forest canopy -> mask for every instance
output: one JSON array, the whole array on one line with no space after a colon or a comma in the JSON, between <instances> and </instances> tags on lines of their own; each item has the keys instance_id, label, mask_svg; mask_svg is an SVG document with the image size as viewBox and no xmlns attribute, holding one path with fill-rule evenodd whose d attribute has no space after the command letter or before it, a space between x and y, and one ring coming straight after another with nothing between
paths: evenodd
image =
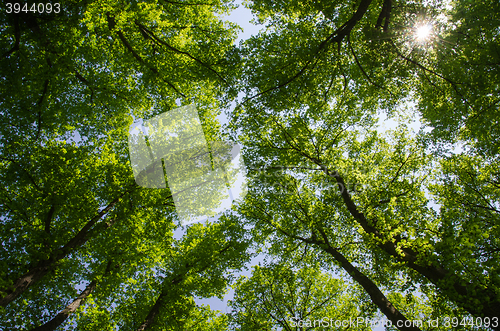
<instances>
[{"instance_id":1,"label":"forest canopy","mask_svg":"<svg viewBox=\"0 0 500 331\"><path fill-rule=\"evenodd\" d=\"M4 2L0 11L0 330L375 330L380 319L388 330L500 330L500 3L496 0L419 1L375 0L338 1L248 0L243 3L263 29L237 44L239 26L225 19L238 5L224 0L69 1L53 7ZM136 183L128 143L130 126L138 119L148 120L190 104L195 108L212 155L221 140L241 145L249 193L215 218L186 225L179 216L171 188L146 188ZM201 298L223 297L233 292L225 312L200 303ZM385 130L379 129L384 118L396 123Z\"/></svg>"}]
</instances>

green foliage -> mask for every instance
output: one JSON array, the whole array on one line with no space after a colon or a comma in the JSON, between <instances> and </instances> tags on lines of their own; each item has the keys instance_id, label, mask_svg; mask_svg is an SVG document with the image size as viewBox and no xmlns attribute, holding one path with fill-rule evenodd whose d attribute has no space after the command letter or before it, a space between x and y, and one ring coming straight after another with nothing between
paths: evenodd
<instances>
[{"instance_id":1,"label":"green foliage","mask_svg":"<svg viewBox=\"0 0 500 331\"><path fill-rule=\"evenodd\" d=\"M302 321L303 323L326 320L340 321L344 320L355 319L359 316L358 305L353 299L350 293L346 292L344 282L320 271L317 267L307 266L302 268L282 263L276 263L263 267L255 266L251 278L240 278L235 286L236 290L234 299L229 303L234 312L229 317L234 330L280 330L294 329Z\"/></svg>"},{"instance_id":2,"label":"green foliage","mask_svg":"<svg viewBox=\"0 0 500 331\"><path fill-rule=\"evenodd\" d=\"M59 14L0 12L0 121L0 317L0 328L28 330L42 326L70 306L74 309L61 324L60 330L257 330L296 329L291 320L345 320L350 318L428 320L496 317L500 315L499 240L500 187L498 106L500 9L498 1L474 2L463 0L448 2L371 0L349 1L249 1L245 4L265 28L236 47L237 26L220 19L235 7L230 1L178 0L114 1L65 1ZM147 119L189 103L197 107L207 141L216 149L215 142L230 137L242 145L250 191L243 201L217 220L181 227L169 189L148 189L137 186L132 173L127 142L129 126L138 118ZM228 314L196 303L197 298L224 297L232 283L236 292ZM255 252L266 258L248 277L234 277ZM222 133L218 115L243 93L244 99L229 114L228 130ZM380 113L401 123L384 133L377 127ZM432 24L432 34L423 41L414 35L421 24ZM417 134L406 122L418 116L423 127ZM489 327L461 325L456 329L485 331ZM97 285L89 294L80 294L92 281ZM425 323L420 330L437 329Z\"/></svg>"}]
</instances>

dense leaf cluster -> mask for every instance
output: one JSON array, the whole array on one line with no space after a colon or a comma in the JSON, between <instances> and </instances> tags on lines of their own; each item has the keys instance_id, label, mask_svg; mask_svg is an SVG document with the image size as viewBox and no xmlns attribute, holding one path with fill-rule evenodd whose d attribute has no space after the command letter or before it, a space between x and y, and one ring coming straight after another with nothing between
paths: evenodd
<instances>
[{"instance_id":1,"label":"dense leaf cluster","mask_svg":"<svg viewBox=\"0 0 500 331\"><path fill-rule=\"evenodd\" d=\"M500 4L496 1L404 1L389 0L321 1L254 0L244 4L265 28L236 47L237 26L221 19L235 7L230 1L217 0L65 1L60 13L0 12L0 239L0 329L11 330L277 330L328 329L312 321L388 320L390 330L500 330L500 175L499 160ZM242 145L249 190L245 198L217 219L182 227L169 189L150 189L137 186L131 167L127 139L131 123L138 118L147 119L189 103L197 107L208 144L230 137ZM198 303L198 298L223 297L231 286L235 293L227 311L216 311ZM263 261L244 276L236 278L254 254ZM414 36L421 24L432 25L432 34L423 41ZM384 132L378 122L384 116L398 123ZM217 116L226 108L229 119L224 132ZM374 325L363 323L349 329L368 330ZM460 322L456 325L445 325L444 320ZM235 108L230 104L243 96ZM428 322L440 318L438 326Z\"/></svg>"}]
</instances>

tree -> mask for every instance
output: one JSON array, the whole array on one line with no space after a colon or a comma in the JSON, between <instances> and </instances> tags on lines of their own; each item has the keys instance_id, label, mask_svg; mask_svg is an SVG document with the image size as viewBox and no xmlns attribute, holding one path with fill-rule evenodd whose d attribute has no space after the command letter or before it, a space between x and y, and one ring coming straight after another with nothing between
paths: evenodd
<instances>
[{"instance_id":1,"label":"tree","mask_svg":"<svg viewBox=\"0 0 500 331\"><path fill-rule=\"evenodd\" d=\"M262 266L255 266L251 278L241 277L235 286L236 290L235 297L230 304L233 312L230 319L233 328L239 330L298 330L307 325L313 326L314 321L329 325L335 326L335 321L355 320L363 314L358 310L360 298L346 291L346 285L342 280L334 279L327 273L322 273L318 266L298 266L280 262ZM360 327L355 329L363 330L365 325Z\"/></svg>"},{"instance_id":2,"label":"tree","mask_svg":"<svg viewBox=\"0 0 500 331\"><path fill-rule=\"evenodd\" d=\"M458 140L468 147L475 149L475 153L494 158L498 155L498 118L499 100L498 95L499 87L498 82L500 71L500 49L498 45L498 25L500 21L500 7L496 1L484 3L480 6L466 1L457 1L447 13L447 22L442 26L431 50L425 54L425 58L421 55L406 59L414 64L414 71L421 77L416 92L419 101L417 107L422 115L434 129L431 134L443 144Z\"/></svg>"},{"instance_id":3,"label":"tree","mask_svg":"<svg viewBox=\"0 0 500 331\"><path fill-rule=\"evenodd\" d=\"M203 226L196 224L190 227L183 239L179 244L178 252L174 252L162 271L161 289L160 294L149 309L144 319L136 330L148 330L156 323L168 329L177 329L183 325L173 326L181 320L176 312L179 308L179 298L187 299L194 294L204 297L220 296L227 286L228 270L241 269L245 260L243 255L248 244L243 241L241 226L226 218L224 222ZM192 307L188 306L184 314L189 314ZM162 310L170 313L160 315ZM158 321L161 316L162 323Z\"/></svg>"},{"instance_id":4,"label":"tree","mask_svg":"<svg viewBox=\"0 0 500 331\"><path fill-rule=\"evenodd\" d=\"M233 118L234 127L242 130L240 137L246 146L246 161L258 169L284 168L294 173L295 178L305 180L311 175L317 191L320 186L333 186L338 193L336 198L331 198L331 192L319 191L320 195L339 210L345 220L356 221L353 225L344 222L347 232L360 231L373 251L382 250L398 264L406 265L415 284L430 283L450 300L473 315L494 318L499 315L499 297L494 268L480 264L479 268L487 280L473 278L465 265L449 264L446 256L455 252L453 247L442 244L443 236L452 242L457 237L452 233L442 234L443 224L457 220L443 220L445 215L434 211L425 196L431 172L438 178L444 175L438 170L434 172L425 166L439 163L439 157L447 151L441 148L433 159L428 152L436 137L424 139L424 134L415 140L402 132L397 132L392 142L380 140L373 131L374 115L382 109L396 114L408 97L421 91L420 86L427 86L426 96L435 97L430 86L438 79L452 91L455 83L439 72L428 68L424 49L401 38L403 27L409 27L408 20L417 23L418 11L431 15L434 8L413 3L395 8L387 0L383 5L362 0L354 9L335 3L336 14L327 15L310 4L286 6L280 2L254 1L250 6L262 21L268 22L267 31L248 40L244 52L247 63L243 82L249 97L243 101ZM485 259L495 266L496 256L489 253ZM474 241L474 250L481 252L481 245ZM395 26L380 26L384 19ZM393 61L391 73L384 69ZM359 192L352 185L366 188ZM489 94L487 89L474 92ZM311 171L323 174L312 176Z\"/></svg>"},{"instance_id":5,"label":"tree","mask_svg":"<svg viewBox=\"0 0 500 331\"><path fill-rule=\"evenodd\" d=\"M301 174L299 179L290 174L269 173L265 171L256 172L256 177L246 203L240 210L241 215L251 224L255 227L255 237L261 238L272 245L270 251L276 254L284 251L294 251L303 245L305 252L309 246L317 252L313 259L321 261L321 266L337 272L341 271L366 291L372 303L395 325L401 324L400 329L420 329L408 323L412 323L399 311L405 308L404 305L396 307L381 290L379 283L393 290L392 282L397 283L402 281L393 271L387 270L384 275L370 276L374 271L365 268L374 259L381 258L370 256L370 246L364 247L362 237L348 226L348 218L342 215L341 206L333 204L331 200L338 199L334 193L326 197L325 192L331 188L322 189L312 183L309 174ZM387 262L382 261L376 261L379 269ZM408 292L409 298L413 293Z\"/></svg>"},{"instance_id":6,"label":"tree","mask_svg":"<svg viewBox=\"0 0 500 331\"><path fill-rule=\"evenodd\" d=\"M170 189L152 190L140 188L134 182L127 149L128 128L135 117L147 118L184 104L194 103L199 110L208 141L220 140L219 125L215 118L231 91L231 71L227 70L232 60L235 27L223 24L218 15L231 7L225 1L199 6L169 2L88 2L67 2L59 13L45 14L21 11L17 14L1 13L2 35L1 39L2 105L1 149L2 211L2 262L1 303L8 308L2 311L2 327L40 327L54 317L60 322L61 315L55 315L76 297L78 284L85 283L90 287L82 292L87 305L75 310L92 312L96 302L111 302L121 289L132 287L135 281L146 287L157 282L156 269L164 263L171 246L176 217ZM94 277L101 269L101 265L111 259L121 266L94 289ZM100 310L95 321L104 329L128 318L127 314L113 320L107 310ZM74 305L61 313L73 313ZM197 316L210 316L200 310Z\"/></svg>"},{"instance_id":7,"label":"tree","mask_svg":"<svg viewBox=\"0 0 500 331\"><path fill-rule=\"evenodd\" d=\"M65 309L60 312L53 318L49 321L42 325L33 329L33 331L43 331L54 330L60 325L68 318L70 314L74 313L80 306L84 300L88 298L90 294L94 291L97 285L97 280L95 279L90 282L75 300L68 305ZM112 261L109 261L104 272L103 276L106 276L110 272L112 265Z\"/></svg>"},{"instance_id":8,"label":"tree","mask_svg":"<svg viewBox=\"0 0 500 331\"><path fill-rule=\"evenodd\" d=\"M58 13L38 13L31 10L0 14L0 98L0 159L0 280L1 328L9 329L61 328L85 330L194 329L250 328L250 317L266 327L285 326L283 318L270 319L249 305L265 302L273 288L263 277L269 275L279 283L322 292L316 283L338 288L338 272L349 288L349 297L363 304L356 313L367 317L384 315L392 321L451 317L489 320L487 327L497 329L500 304L498 238L499 189L498 148L498 3L489 0L489 8L462 0L450 4L418 1L401 3L389 0L331 1L252 1L247 3L266 30L235 47L237 26L223 22L220 16L234 7L229 1L110 1L67 1ZM239 207L213 223L191 225L181 240L173 236L180 223L171 188L153 189L137 186L129 159L128 140L130 124L139 118L149 120L180 106L193 104L199 113L210 155L194 173L210 168L231 144L219 144L223 136L217 116L241 91L246 96L230 115L234 141L241 142L253 189ZM221 296L232 281L231 273L249 259L248 242L273 259L284 253L289 257L255 270L250 281L239 281L234 313L228 316L195 304L195 297ZM427 129L416 134L403 124L386 135L377 132L377 116L381 113L406 121L418 113ZM297 310L290 293L283 293L277 302ZM431 35L416 38L415 31L424 24ZM304 256L302 268L283 268L288 263L297 263ZM223 198L215 193L208 199L216 204ZM276 307L266 306L266 312L277 316ZM303 301L312 307L319 307L316 301ZM217 183L212 192L226 184ZM335 317L338 311L325 311ZM251 226L252 237L245 236Z\"/></svg>"}]
</instances>

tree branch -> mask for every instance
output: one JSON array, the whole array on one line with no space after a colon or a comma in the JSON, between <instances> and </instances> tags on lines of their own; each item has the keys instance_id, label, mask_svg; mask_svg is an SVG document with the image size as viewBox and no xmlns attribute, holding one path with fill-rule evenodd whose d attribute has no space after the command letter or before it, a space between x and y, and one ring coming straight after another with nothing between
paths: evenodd
<instances>
[{"instance_id":1,"label":"tree branch","mask_svg":"<svg viewBox=\"0 0 500 331\"><path fill-rule=\"evenodd\" d=\"M393 45L399 57L423 70L432 74L442 79L451 85L455 91L460 97L464 103L465 103L472 109L474 109L467 99L461 93L458 88L458 84L440 74L433 70L426 67L414 60L402 54L399 50L394 43L394 41L390 40Z\"/></svg>"},{"instance_id":2,"label":"tree branch","mask_svg":"<svg viewBox=\"0 0 500 331\"><path fill-rule=\"evenodd\" d=\"M13 16L14 22L14 35L15 41L13 46L10 50L3 54L3 57L8 57L14 52L19 50L20 39L21 37L21 32L19 22L19 15L15 15Z\"/></svg>"},{"instance_id":3,"label":"tree branch","mask_svg":"<svg viewBox=\"0 0 500 331\"><path fill-rule=\"evenodd\" d=\"M41 131L41 108L40 110L43 100L44 100L48 90L49 81L47 78L44 83L44 87L41 95L37 103L38 113L38 122L37 133L35 139L36 142L39 138Z\"/></svg>"},{"instance_id":4,"label":"tree branch","mask_svg":"<svg viewBox=\"0 0 500 331\"><path fill-rule=\"evenodd\" d=\"M13 159L2 157L0 155L0 160L8 161L19 167L27 176L38 191L43 192L43 191L38 185L34 179L28 171L24 169L25 168L18 163L18 162Z\"/></svg>"},{"instance_id":5,"label":"tree branch","mask_svg":"<svg viewBox=\"0 0 500 331\"><path fill-rule=\"evenodd\" d=\"M51 221L53 217L55 210L55 204L52 204L51 208L50 208L44 223L44 230L49 236L50 234L50 229Z\"/></svg>"},{"instance_id":6,"label":"tree branch","mask_svg":"<svg viewBox=\"0 0 500 331\"><path fill-rule=\"evenodd\" d=\"M487 316L491 318L496 316L500 316L500 303L494 292L488 288L478 288L472 284L463 281L460 276L444 268L437 263L430 260L422 261L418 256L426 253L424 252L417 252L402 243L402 239L399 235L388 238L376 228L377 220L373 219L369 221L362 212L359 211L347 190L341 189L346 186L343 179L338 172L333 173L319 163L317 164L324 168L326 174L336 180L344 203L352 217L357 221L366 232L372 234L382 242L377 245L400 262L405 262L411 268L418 272L425 277L439 288L446 290L446 294L451 297L465 309L475 316ZM488 302L481 307L477 305L470 305L472 298L481 302Z\"/></svg>"},{"instance_id":7,"label":"tree branch","mask_svg":"<svg viewBox=\"0 0 500 331\"><path fill-rule=\"evenodd\" d=\"M350 41L350 37L348 35L347 40L347 41L349 48L355 59L355 61L363 74L371 84L377 87L377 88L384 89L384 87L373 82L366 72L365 71L358 59L358 58L354 50Z\"/></svg>"},{"instance_id":8,"label":"tree branch","mask_svg":"<svg viewBox=\"0 0 500 331\"><path fill-rule=\"evenodd\" d=\"M329 44L337 42L340 47L340 42L349 34L354 27L361 19L363 17L372 1L373 0L362 0L357 10L350 19L339 28L330 35L318 45L315 52L310 57L317 57L318 54L326 48ZM243 104L255 98L274 90L282 88L289 84L304 73L312 62L310 58L306 63L296 74L286 81L276 86L263 91L255 95L244 100L242 103Z\"/></svg>"},{"instance_id":9,"label":"tree branch","mask_svg":"<svg viewBox=\"0 0 500 331\"><path fill-rule=\"evenodd\" d=\"M160 76L158 70L153 67L149 67L136 51L135 51L131 45L125 37L122 31L118 30L116 32L126 49L130 51L135 59L140 63L144 65L156 75ZM108 12L107 14L108 26L110 29L112 31L116 25L114 18ZM182 93L171 83L162 77L159 78L173 89L178 94L185 98L186 96Z\"/></svg>"},{"instance_id":10,"label":"tree branch","mask_svg":"<svg viewBox=\"0 0 500 331\"><path fill-rule=\"evenodd\" d=\"M179 54L185 55L186 56L213 72L216 76L226 84L227 84L227 81L216 71L213 68L197 58L196 58L189 53L184 51L182 51L170 45L170 44L156 36L153 32L148 29L142 24L140 23L136 20L135 23L139 28L143 34L143 35L147 40L146 36L148 36L154 40L161 45L165 46L169 49Z\"/></svg>"},{"instance_id":11,"label":"tree branch","mask_svg":"<svg viewBox=\"0 0 500 331\"><path fill-rule=\"evenodd\" d=\"M54 318L40 326L33 329L30 331L54 331L59 326L73 313L78 309L83 302L95 289L97 285L98 281L94 278L86 287L68 306L57 314ZM107 265L106 269L103 275L103 277L107 275L111 270L112 261L110 260Z\"/></svg>"},{"instance_id":12,"label":"tree branch","mask_svg":"<svg viewBox=\"0 0 500 331\"><path fill-rule=\"evenodd\" d=\"M13 285L0 289L0 306L6 306L22 294L27 289L32 285L37 282L50 271L56 268L58 262L68 255L72 250L82 245L87 241L89 237L88 235L93 225L114 207L124 195L131 192L136 186L132 186L116 198L95 216L71 239L61 248L52 252L49 258L37 262L28 267L28 271L21 276L14 280Z\"/></svg>"},{"instance_id":13,"label":"tree branch","mask_svg":"<svg viewBox=\"0 0 500 331\"><path fill-rule=\"evenodd\" d=\"M385 21L383 28L383 32L387 32L389 23L390 23L390 16L392 8L392 0L384 0L383 6L380 14L378 18L376 23L375 28L378 28L382 26L382 21L386 20Z\"/></svg>"}]
</instances>

